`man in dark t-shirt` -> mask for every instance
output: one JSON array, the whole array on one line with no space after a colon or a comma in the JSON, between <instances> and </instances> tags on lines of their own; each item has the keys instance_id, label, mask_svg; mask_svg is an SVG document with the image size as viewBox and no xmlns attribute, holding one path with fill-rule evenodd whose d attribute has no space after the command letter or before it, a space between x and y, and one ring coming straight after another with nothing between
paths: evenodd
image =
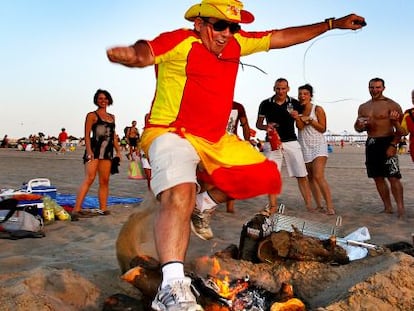
<instances>
[{"instance_id":1,"label":"man in dark t-shirt","mask_svg":"<svg viewBox=\"0 0 414 311\"><path fill-rule=\"evenodd\" d=\"M280 137L282 143L280 148L276 150L271 150L267 134L266 141L263 147L265 156L269 159L277 163L279 170L281 170L283 161L284 160L290 177L296 177L301 194L305 202L305 205L308 211L313 211L311 200L311 192L307 177L307 173L300 145L297 140L295 129L295 120L293 116L302 113L302 108L299 102L295 99L288 96L289 88L288 81L282 77L276 80L274 87L275 94L271 97L262 101L259 107L256 125L258 129L267 131L276 130ZM273 194L269 194L269 203L268 209L271 214L277 210L277 197Z\"/></svg>"}]
</instances>

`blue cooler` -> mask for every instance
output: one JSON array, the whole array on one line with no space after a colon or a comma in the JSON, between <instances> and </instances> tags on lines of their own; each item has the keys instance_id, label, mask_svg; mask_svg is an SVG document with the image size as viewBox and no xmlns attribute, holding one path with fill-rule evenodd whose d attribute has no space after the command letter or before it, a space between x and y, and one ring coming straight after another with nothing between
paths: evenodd
<instances>
[{"instance_id":1,"label":"blue cooler","mask_svg":"<svg viewBox=\"0 0 414 311\"><path fill-rule=\"evenodd\" d=\"M45 178L36 178L38 179L33 179L28 181L21 189L21 191L28 193L37 194L44 196L48 196L52 198L52 199L56 199L57 192L56 187L52 186L51 185L50 180Z\"/></svg>"},{"instance_id":2,"label":"blue cooler","mask_svg":"<svg viewBox=\"0 0 414 311\"><path fill-rule=\"evenodd\" d=\"M31 208L29 207L37 208L38 214L39 216L43 217L43 210L44 204L42 200L19 200L17 206L20 207Z\"/></svg>"}]
</instances>

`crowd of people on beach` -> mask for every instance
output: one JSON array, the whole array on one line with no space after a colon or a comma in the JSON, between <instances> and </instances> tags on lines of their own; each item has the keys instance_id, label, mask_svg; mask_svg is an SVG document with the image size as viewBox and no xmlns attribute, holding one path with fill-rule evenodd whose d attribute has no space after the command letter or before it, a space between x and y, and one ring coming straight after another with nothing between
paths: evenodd
<instances>
[{"instance_id":1,"label":"crowd of people on beach","mask_svg":"<svg viewBox=\"0 0 414 311\"><path fill-rule=\"evenodd\" d=\"M35 134L31 134L27 137L24 137L17 139L10 140L6 134L1 142L0 148L15 148L20 151L25 151L30 152L34 151L43 152L52 152L63 153L67 151L74 151L77 146L82 146L84 142L83 143L83 138L78 138L71 136L66 136L66 139L62 140L62 133L59 133L57 137L55 136L47 136L42 132Z\"/></svg>"}]
</instances>

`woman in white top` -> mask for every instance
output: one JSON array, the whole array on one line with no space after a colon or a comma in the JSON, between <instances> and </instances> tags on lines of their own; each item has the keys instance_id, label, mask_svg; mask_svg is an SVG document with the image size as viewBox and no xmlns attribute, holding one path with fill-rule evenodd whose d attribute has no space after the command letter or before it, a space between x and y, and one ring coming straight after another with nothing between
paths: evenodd
<instances>
[{"instance_id":1,"label":"woman in white top","mask_svg":"<svg viewBox=\"0 0 414 311\"><path fill-rule=\"evenodd\" d=\"M308 176L313 196L319 211L325 212L329 215L335 215L335 210L333 206L330 188L325 178L325 168L328 156L327 144L323 134L326 130L326 116L322 107L312 104L313 91L313 87L308 84L298 87L298 97L299 101L304 108L302 115L296 116L296 125L298 129L298 140L301 146L308 174ZM321 200L322 195L326 203L326 212L322 205Z\"/></svg>"}]
</instances>

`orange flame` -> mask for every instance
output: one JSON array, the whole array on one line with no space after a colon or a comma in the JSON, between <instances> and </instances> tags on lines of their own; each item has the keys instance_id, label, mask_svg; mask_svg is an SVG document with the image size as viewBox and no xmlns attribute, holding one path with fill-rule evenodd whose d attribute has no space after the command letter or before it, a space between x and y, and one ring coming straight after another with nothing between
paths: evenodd
<instances>
[{"instance_id":1,"label":"orange flame","mask_svg":"<svg viewBox=\"0 0 414 311\"><path fill-rule=\"evenodd\" d=\"M230 286L229 272L221 269L219 262L217 258L213 258L213 265L211 271L212 279L218 288L218 293L223 297L230 300L234 301L238 293L248 288L248 283L244 281L237 282L235 286ZM220 275L223 278L219 278Z\"/></svg>"}]
</instances>

